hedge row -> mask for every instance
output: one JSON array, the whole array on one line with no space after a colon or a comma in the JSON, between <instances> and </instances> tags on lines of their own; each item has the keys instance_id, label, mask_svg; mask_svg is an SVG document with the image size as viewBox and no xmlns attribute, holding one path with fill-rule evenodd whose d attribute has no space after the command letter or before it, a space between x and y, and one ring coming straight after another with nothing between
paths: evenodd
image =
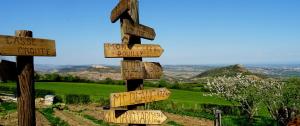
<instances>
[{"instance_id":1,"label":"hedge row","mask_svg":"<svg viewBox=\"0 0 300 126\"><path fill-rule=\"evenodd\" d=\"M68 104L86 104L90 102L91 102L90 97L89 95L85 95L81 94L80 95L76 94L67 94L66 97L66 101L64 101Z\"/></svg>"},{"instance_id":2,"label":"hedge row","mask_svg":"<svg viewBox=\"0 0 300 126\"><path fill-rule=\"evenodd\" d=\"M210 104L198 104L193 107L185 107L181 104L176 103L170 100L165 100L167 101L152 102L154 103L147 103L145 107L149 107L146 109L154 109L161 110L172 113L184 115L199 117L208 119L213 120L214 118L214 114L213 110L216 109L218 109L222 111L222 115L236 115L240 116L243 115L244 112L243 112L241 107L239 106L222 105Z\"/></svg>"},{"instance_id":3,"label":"hedge row","mask_svg":"<svg viewBox=\"0 0 300 126\"><path fill-rule=\"evenodd\" d=\"M35 89L35 97L45 97L45 95L55 95L55 92L51 90L41 89ZM1 93L11 93L15 95L17 95L17 89L14 87L0 86L0 89Z\"/></svg>"}]
</instances>

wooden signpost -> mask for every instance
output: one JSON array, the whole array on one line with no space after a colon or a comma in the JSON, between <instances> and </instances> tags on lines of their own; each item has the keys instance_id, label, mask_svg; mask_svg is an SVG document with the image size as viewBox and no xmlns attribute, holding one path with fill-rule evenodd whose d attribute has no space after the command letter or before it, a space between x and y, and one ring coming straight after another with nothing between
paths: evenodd
<instances>
[{"instance_id":1,"label":"wooden signpost","mask_svg":"<svg viewBox=\"0 0 300 126\"><path fill-rule=\"evenodd\" d=\"M131 57L160 57L163 52L163 49L159 46L161 45L149 44L136 44L132 45L122 44L113 44L105 43L104 46L104 53L106 58L114 58Z\"/></svg>"},{"instance_id":2,"label":"wooden signpost","mask_svg":"<svg viewBox=\"0 0 300 126\"><path fill-rule=\"evenodd\" d=\"M171 93L165 88L151 89L147 90L143 90L143 79L160 79L162 72L162 68L159 63L151 62L142 62L142 57L160 57L164 50L159 45L149 44L141 44L141 38L152 40L154 39L156 35L154 29L144 25L139 24L138 5L138 0L120 0L116 7L112 10L111 15L111 22L115 22L120 18L121 28L121 33L122 43L118 44L104 43L104 54L106 58L123 58L123 61L121 63L121 70L123 78L126 80L127 92L119 93L112 93L110 97L110 102L112 110L108 110L105 115L105 120L108 122L125 124L134 125L157 124L162 124L167 118L161 111L157 110L136 110L145 103L163 100L167 99ZM128 110L119 110L115 107L123 107L126 106Z\"/></svg>"},{"instance_id":3,"label":"wooden signpost","mask_svg":"<svg viewBox=\"0 0 300 126\"><path fill-rule=\"evenodd\" d=\"M170 94L170 90L169 92L166 88L156 88L158 89L154 89L142 90L134 91L118 93L114 93L110 94L110 107L117 107L131 105L137 104L146 103L163 100L169 99L168 98Z\"/></svg>"},{"instance_id":4,"label":"wooden signpost","mask_svg":"<svg viewBox=\"0 0 300 126\"><path fill-rule=\"evenodd\" d=\"M20 37L8 36L0 35L0 46L1 50L0 51L0 55L13 56L54 56L56 55L55 42L54 40L40 39L28 37Z\"/></svg>"},{"instance_id":5,"label":"wooden signpost","mask_svg":"<svg viewBox=\"0 0 300 126\"><path fill-rule=\"evenodd\" d=\"M128 0L120 0L119 4L112 10L111 15L111 22L114 23L119 19L122 14L129 10L130 6L130 4Z\"/></svg>"},{"instance_id":6,"label":"wooden signpost","mask_svg":"<svg viewBox=\"0 0 300 126\"><path fill-rule=\"evenodd\" d=\"M124 110L107 110L105 114L104 120L108 122L124 124L130 124L128 123L137 124L162 124L167 118L161 111L157 110Z\"/></svg>"},{"instance_id":7,"label":"wooden signpost","mask_svg":"<svg viewBox=\"0 0 300 126\"><path fill-rule=\"evenodd\" d=\"M32 37L32 31L20 30L15 33L16 37L10 36L6 36L0 35L0 55L9 56L16 56L17 68L17 88L18 110L18 126L36 126L35 111L35 101L34 78L34 65L33 60L34 60L33 56L56 56L55 44L54 40L38 39Z\"/></svg>"},{"instance_id":8,"label":"wooden signpost","mask_svg":"<svg viewBox=\"0 0 300 126\"><path fill-rule=\"evenodd\" d=\"M127 80L140 79L160 79L163 73L162 72L162 68L160 64L155 62L150 62L132 61L122 61L121 64L121 72L123 79Z\"/></svg>"},{"instance_id":9,"label":"wooden signpost","mask_svg":"<svg viewBox=\"0 0 300 126\"><path fill-rule=\"evenodd\" d=\"M127 34L136 36L151 40L155 40L154 39L156 35L154 29L150 28L150 27L138 24L133 23L133 24L131 23L127 20L126 20L123 22L124 26L124 33Z\"/></svg>"}]
</instances>

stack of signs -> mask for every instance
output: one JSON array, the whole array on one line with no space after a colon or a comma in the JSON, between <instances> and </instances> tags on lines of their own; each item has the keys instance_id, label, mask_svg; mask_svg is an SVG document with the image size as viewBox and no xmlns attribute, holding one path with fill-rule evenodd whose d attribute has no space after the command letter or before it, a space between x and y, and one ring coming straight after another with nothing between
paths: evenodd
<instances>
[{"instance_id":1,"label":"stack of signs","mask_svg":"<svg viewBox=\"0 0 300 126\"><path fill-rule=\"evenodd\" d=\"M135 105L168 99L170 92L165 88L157 88L159 89L138 90L126 92L118 93L112 93L110 96L110 106L111 110L108 110L105 115L105 120L108 122L122 124L161 124L168 118L159 110L118 110L118 107L124 107L130 105ZM151 79L159 79L162 75L162 68L160 64L155 62L143 62L140 60L135 60L133 59L144 57L160 57L164 50L159 45L151 44L136 44L124 43L124 40L122 44L113 43L115 44L107 43L104 44L104 54L106 58L127 58L121 62L121 70L122 76L124 80ZM156 35L154 29L140 24L132 19L127 20L121 20L122 26L122 33L128 36L132 36L145 39L154 40ZM129 12L136 8L137 5L136 0L120 0L119 4L112 10L111 16L111 20L113 23L120 19L124 19L129 17L133 18Z\"/></svg>"}]
</instances>

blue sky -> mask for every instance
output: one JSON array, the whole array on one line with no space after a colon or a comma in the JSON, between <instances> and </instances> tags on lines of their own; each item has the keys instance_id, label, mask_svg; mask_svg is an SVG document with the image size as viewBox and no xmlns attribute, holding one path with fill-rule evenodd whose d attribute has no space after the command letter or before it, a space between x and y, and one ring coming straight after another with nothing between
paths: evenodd
<instances>
[{"instance_id":1,"label":"blue sky","mask_svg":"<svg viewBox=\"0 0 300 126\"><path fill-rule=\"evenodd\" d=\"M162 64L234 64L238 63L243 64L285 64L289 63L300 64L300 0L140 0L140 23L154 28L156 32L156 38L152 41L142 39L142 43L160 44L165 50L164 54L159 58L144 58L145 61L156 61ZM35 63L40 64L110 64L118 65L121 59L105 59L103 53L103 42L110 42L120 43L120 22L110 23L110 13L119 0L28 0L24 1L20 0L2 0L0 6L0 34L5 35L14 35L15 30L23 29L32 30L36 38L47 38L56 40L57 52L57 57L35 57ZM7 58L14 59L12 56Z\"/></svg>"}]
</instances>

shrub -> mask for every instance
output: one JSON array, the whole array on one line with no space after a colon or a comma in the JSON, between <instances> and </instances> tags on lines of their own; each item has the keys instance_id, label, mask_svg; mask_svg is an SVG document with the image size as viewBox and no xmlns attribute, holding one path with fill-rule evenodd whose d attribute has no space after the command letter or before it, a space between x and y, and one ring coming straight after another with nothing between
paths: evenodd
<instances>
[{"instance_id":1,"label":"shrub","mask_svg":"<svg viewBox=\"0 0 300 126\"><path fill-rule=\"evenodd\" d=\"M87 115L83 115L83 117L87 119L92 121L93 122L102 126L110 126L109 123L104 122L103 120L99 120L93 117L94 116Z\"/></svg>"},{"instance_id":2,"label":"shrub","mask_svg":"<svg viewBox=\"0 0 300 126\"><path fill-rule=\"evenodd\" d=\"M52 108L44 108L40 110L39 110L47 119L51 124L53 126L68 126L68 124L64 121L59 118L54 116L53 113L54 112Z\"/></svg>"},{"instance_id":3,"label":"shrub","mask_svg":"<svg viewBox=\"0 0 300 126\"><path fill-rule=\"evenodd\" d=\"M110 104L110 100L105 98L102 98L102 96L99 100L100 105L103 106L109 106Z\"/></svg>"},{"instance_id":4,"label":"shrub","mask_svg":"<svg viewBox=\"0 0 300 126\"><path fill-rule=\"evenodd\" d=\"M181 107L181 105L169 100L164 101L154 102L146 104L147 109L161 110L172 113L177 114L191 116L197 117L204 118L212 120L215 118L213 114L211 113L204 112L201 108L187 108Z\"/></svg>"},{"instance_id":5,"label":"shrub","mask_svg":"<svg viewBox=\"0 0 300 126\"><path fill-rule=\"evenodd\" d=\"M209 113L213 114L213 110L216 109L221 110L222 112L222 114L227 115L238 115L238 116L246 114L242 111L242 107L240 106L234 106L224 105L208 104L202 104L200 105L202 110Z\"/></svg>"},{"instance_id":6,"label":"shrub","mask_svg":"<svg viewBox=\"0 0 300 126\"><path fill-rule=\"evenodd\" d=\"M62 103L63 102L63 98L62 97L57 95L57 96L54 97L54 102L53 100L54 105L56 103Z\"/></svg>"},{"instance_id":7,"label":"shrub","mask_svg":"<svg viewBox=\"0 0 300 126\"><path fill-rule=\"evenodd\" d=\"M73 94L70 94L66 95L66 103L69 104L86 104L90 102L91 100L90 101L90 96L89 95L85 95L81 94L82 95Z\"/></svg>"},{"instance_id":8,"label":"shrub","mask_svg":"<svg viewBox=\"0 0 300 126\"><path fill-rule=\"evenodd\" d=\"M11 93L16 95L17 89L14 87L0 86L0 91L4 93Z\"/></svg>"},{"instance_id":9,"label":"shrub","mask_svg":"<svg viewBox=\"0 0 300 126\"><path fill-rule=\"evenodd\" d=\"M10 91L9 87L4 86L0 86L0 91L7 92L5 91Z\"/></svg>"},{"instance_id":10,"label":"shrub","mask_svg":"<svg viewBox=\"0 0 300 126\"><path fill-rule=\"evenodd\" d=\"M50 90L42 89L35 89L35 97L42 97L43 98L47 95L54 95L55 94L54 91Z\"/></svg>"},{"instance_id":11,"label":"shrub","mask_svg":"<svg viewBox=\"0 0 300 126\"><path fill-rule=\"evenodd\" d=\"M0 108L4 109L5 111L16 110L17 108L17 104L13 102L4 102L0 104Z\"/></svg>"},{"instance_id":12,"label":"shrub","mask_svg":"<svg viewBox=\"0 0 300 126\"><path fill-rule=\"evenodd\" d=\"M167 87L168 84L166 80L162 79L158 81L160 82L159 83L158 87Z\"/></svg>"}]
</instances>

